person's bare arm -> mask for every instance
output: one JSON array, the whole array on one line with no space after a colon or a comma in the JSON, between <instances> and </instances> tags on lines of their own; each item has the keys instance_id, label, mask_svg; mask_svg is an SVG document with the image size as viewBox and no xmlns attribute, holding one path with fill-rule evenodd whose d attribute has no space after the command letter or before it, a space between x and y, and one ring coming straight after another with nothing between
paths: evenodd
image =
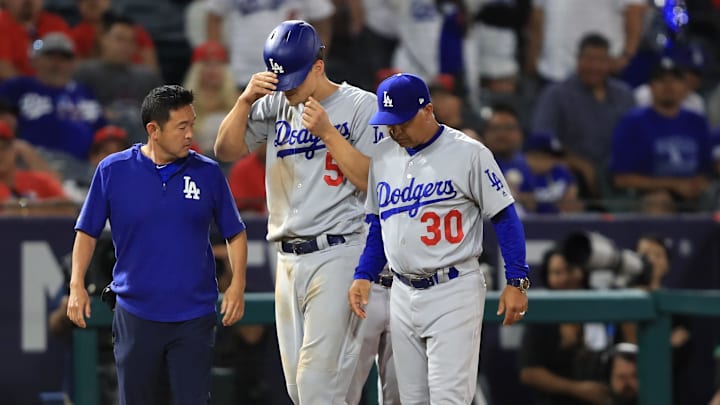
<instances>
[{"instance_id":1,"label":"person's bare arm","mask_svg":"<svg viewBox=\"0 0 720 405\"><path fill-rule=\"evenodd\" d=\"M24 140L18 139L14 139L13 145L19 157L24 163L29 170L48 173L58 180L62 180L62 176L54 170L51 167L47 162L35 149L31 144Z\"/></svg>"},{"instance_id":2,"label":"person's bare arm","mask_svg":"<svg viewBox=\"0 0 720 405\"><path fill-rule=\"evenodd\" d=\"M350 17L350 28L349 30L352 35L359 35L362 31L365 24L365 12L363 2L362 0L347 0L347 5Z\"/></svg>"},{"instance_id":3,"label":"person's bare arm","mask_svg":"<svg viewBox=\"0 0 720 405\"><path fill-rule=\"evenodd\" d=\"M621 54L613 58L611 68L613 72L621 72L628 64L637 51L642 33L645 6L640 4L636 4L627 6L624 12L624 17L625 43L624 48Z\"/></svg>"},{"instance_id":4,"label":"person's bare arm","mask_svg":"<svg viewBox=\"0 0 720 405\"><path fill-rule=\"evenodd\" d=\"M253 103L261 97L272 94L275 91L278 80L275 74L271 72L260 72L253 75L247 86L236 102L232 109L223 120L218 131L218 135L214 147L215 156L222 161L233 161L245 156L249 152L245 139L245 135L247 128L250 110Z\"/></svg>"},{"instance_id":5,"label":"person's bare arm","mask_svg":"<svg viewBox=\"0 0 720 405\"><path fill-rule=\"evenodd\" d=\"M17 76L18 74L17 70L15 69L13 65L6 61L0 59L0 82Z\"/></svg>"},{"instance_id":6,"label":"person's bare arm","mask_svg":"<svg viewBox=\"0 0 720 405\"><path fill-rule=\"evenodd\" d=\"M625 12L625 22L624 26L625 30L625 37L623 54L629 58L631 58L638 50L643 28L643 22L646 6L642 4L634 4L626 7Z\"/></svg>"},{"instance_id":7,"label":"person's bare arm","mask_svg":"<svg viewBox=\"0 0 720 405\"><path fill-rule=\"evenodd\" d=\"M718 389L715 393L710 402L709 405L720 405L720 389Z\"/></svg>"},{"instance_id":8,"label":"person's bare arm","mask_svg":"<svg viewBox=\"0 0 720 405\"><path fill-rule=\"evenodd\" d=\"M583 178L592 196L599 197L600 193L597 182L597 176L595 166L590 161L572 153L569 153L564 160L567 165L571 170L571 171L579 173Z\"/></svg>"},{"instance_id":9,"label":"person's bare arm","mask_svg":"<svg viewBox=\"0 0 720 405\"><path fill-rule=\"evenodd\" d=\"M67 316L73 323L82 328L86 327L85 318L91 316L90 300L85 287L85 276L95 248L97 239L81 231L77 231L72 254L72 268L70 284L70 296L68 302Z\"/></svg>"},{"instance_id":10,"label":"person's bare arm","mask_svg":"<svg viewBox=\"0 0 720 405\"><path fill-rule=\"evenodd\" d=\"M543 40L544 11L542 8L534 7L529 20L527 31L527 47L525 59L525 71L529 74L535 74L537 71L537 65L542 46Z\"/></svg>"},{"instance_id":11,"label":"person's bare arm","mask_svg":"<svg viewBox=\"0 0 720 405\"><path fill-rule=\"evenodd\" d=\"M208 12L206 20L206 39L209 41L222 42L222 31L223 17L215 14L212 12Z\"/></svg>"},{"instance_id":12,"label":"person's bare arm","mask_svg":"<svg viewBox=\"0 0 720 405\"><path fill-rule=\"evenodd\" d=\"M571 184L567 189L564 194L561 198L557 203L558 210L562 213L573 213L582 212L584 207L582 202L579 197L579 189L577 184Z\"/></svg>"},{"instance_id":13,"label":"person's bare arm","mask_svg":"<svg viewBox=\"0 0 720 405\"><path fill-rule=\"evenodd\" d=\"M672 191L688 199L696 198L704 190L707 180L704 176L698 176L687 178L659 177L652 177L636 174L616 174L613 178L614 185L619 188L629 188L644 191L649 191L663 189Z\"/></svg>"},{"instance_id":14,"label":"person's bare arm","mask_svg":"<svg viewBox=\"0 0 720 405\"><path fill-rule=\"evenodd\" d=\"M221 312L224 316L222 321L224 326L229 326L241 319L244 313L244 296L246 284L247 250L247 233L244 231L227 241L227 251L232 277L230 284L224 293L221 308Z\"/></svg>"},{"instance_id":15,"label":"person's bare arm","mask_svg":"<svg viewBox=\"0 0 720 405\"><path fill-rule=\"evenodd\" d=\"M157 57L155 49L147 47L140 50L140 57L142 64L158 72L160 71Z\"/></svg>"},{"instance_id":16,"label":"person's bare arm","mask_svg":"<svg viewBox=\"0 0 720 405\"><path fill-rule=\"evenodd\" d=\"M588 402L594 404L600 405L605 404L609 397L609 388L604 384L594 381L580 381L568 379L557 375L553 373L544 367L526 367L520 370L520 379L522 383L529 386L538 391L547 393L568 395Z\"/></svg>"}]
</instances>

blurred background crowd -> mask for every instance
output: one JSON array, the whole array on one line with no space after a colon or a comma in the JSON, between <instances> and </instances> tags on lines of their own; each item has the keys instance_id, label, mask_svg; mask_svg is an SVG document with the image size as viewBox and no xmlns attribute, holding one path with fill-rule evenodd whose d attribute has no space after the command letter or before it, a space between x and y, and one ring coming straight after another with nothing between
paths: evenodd
<instances>
[{"instance_id":1,"label":"blurred background crowd","mask_svg":"<svg viewBox=\"0 0 720 405\"><path fill-rule=\"evenodd\" d=\"M147 91L163 83L182 84L196 93L195 150L210 156L218 126L253 73L265 70L261 50L269 30L285 19L306 19L315 25L327 45L326 70L331 80L350 83L373 92L379 81L398 71L416 73L428 81L437 119L480 140L493 152L525 216L541 215L546 218L591 213L639 213L656 216L718 211L720 201L720 0L46 0L0 0L0 215L76 214L84 199L95 167L105 156L147 139L138 110ZM562 324L530 326L524 335L515 376L540 403L631 404L638 387L634 368L637 337L636 326ZM269 396L284 404L283 383L264 379L254 370L265 360L259 346L275 348L272 327L244 326L219 333L217 367L234 367L236 403L270 403ZM240 211L265 215L264 149L223 167ZM548 289L582 289L592 287L586 262L567 255L567 239L547 252L536 277ZM662 236L648 235L637 241L637 255L646 257L645 280L632 285L658 289L668 269L670 247ZM107 236L93 261L96 292L108 282L113 263L112 244ZM686 319L673 320L673 367L682 367L691 333ZM50 320L50 332L66 337L71 327L64 315L64 299ZM112 386L111 344L106 336L99 350ZM225 253L221 240L215 246L221 290ZM673 386L681 404L689 393L679 376ZM112 389L108 388L103 403L113 403ZM487 394L498 403L508 393Z\"/></svg>"},{"instance_id":2,"label":"blurred background crowd","mask_svg":"<svg viewBox=\"0 0 720 405\"><path fill-rule=\"evenodd\" d=\"M720 203L720 86L720 1L704 0L294 0L283 1L177 0L2 0L0 15L0 169L0 200L9 211L67 209L82 202L94 165L106 155L146 139L137 108L148 90L162 83L180 83L196 92L195 149L211 156L217 126L253 73L265 69L260 53L266 34L282 19L304 18L316 25L328 47L327 66L328 76L372 91L380 80L400 70L420 74L430 83L437 119L480 139L494 152L525 213L638 212L659 215L681 212L714 211ZM255 155L225 168L241 208L263 211L262 156Z\"/></svg>"}]
</instances>

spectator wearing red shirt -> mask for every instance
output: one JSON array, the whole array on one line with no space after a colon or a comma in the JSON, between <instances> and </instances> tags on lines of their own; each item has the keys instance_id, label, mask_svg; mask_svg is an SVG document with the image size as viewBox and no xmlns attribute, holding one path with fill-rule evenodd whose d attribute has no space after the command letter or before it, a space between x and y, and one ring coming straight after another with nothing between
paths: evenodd
<instances>
[{"instance_id":1,"label":"spectator wearing red shirt","mask_svg":"<svg viewBox=\"0 0 720 405\"><path fill-rule=\"evenodd\" d=\"M42 0L4 0L4 9L0 10L0 59L0 82L6 79L20 75L34 75L34 70L30 64L29 51L32 42L52 32L61 32L69 35L70 31L65 21L60 16L42 10Z\"/></svg>"},{"instance_id":2,"label":"spectator wearing red shirt","mask_svg":"<svg viewBox=\"0 0 720 405\"><path fill-rule=\"evenodd\" d=\"M110 0L77 0L78 10L82 19L78 24L71 29L71 36L75 44L77 55L80 59L87 59L99 57L100 52L99 33L102 33L103 16L107 13L110 8ZM158 63L154 43L148 32L141 25L134 24L136 49L132 60L136 64L142 64L152 68L158 71Z\"/></svg>"},{"instance_id":3,"label":"spectator wearing red shirt","mask_svg":"<svg viewBox=\"0 0 720 405\"><path fill-rule=\"evenodd\" d=\"M265 170L266 148L262 146L252 153L244 157L235 163L230 171L229 180L231 191L239 211L263 213L267 213L265 179Z\"/></svg>"},{"instance_id":4,"label":"spectator wearing red shirt","mask_svg":"<svg viewBox=\"0 0 720 405\"><path fill-rule=\"evenodd\" d=\"M59 202L67 200L60 183L50 174L34 171L18 169L16 164L17 158L17 150L14 144L15 136L7 123L0 121L0 203L6 208L18 205L23 208L38 202Z\"/></svg>"}]
</instances>

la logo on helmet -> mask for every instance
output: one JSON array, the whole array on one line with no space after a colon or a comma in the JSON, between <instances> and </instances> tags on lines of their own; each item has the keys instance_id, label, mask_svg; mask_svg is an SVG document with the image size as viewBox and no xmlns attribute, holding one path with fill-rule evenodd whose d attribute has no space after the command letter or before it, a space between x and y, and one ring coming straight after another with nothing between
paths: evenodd
<instances>
[{"instance_id":1,"label":"la logo on helmet","mask_svg":"<svg viewBox=\"0 0 720 405\"><path fill-rule=\"evenodd\" d=\"M282 73L284 73L284 68L273 60L273 58L269 58L270 67L273 72L277 74Z\"/></svg>"},{"instance_id":2,"label":"la logo on helmet","mask_svg":"<svg viewBox=\"0 0 720 405\"><path fill-rule=\"evenodd\" d=\"M393 107L393 101L389 96L387 93L387 91L383 91L383 106L387 108L389 108Z\"/></svg>"}]
</instances>

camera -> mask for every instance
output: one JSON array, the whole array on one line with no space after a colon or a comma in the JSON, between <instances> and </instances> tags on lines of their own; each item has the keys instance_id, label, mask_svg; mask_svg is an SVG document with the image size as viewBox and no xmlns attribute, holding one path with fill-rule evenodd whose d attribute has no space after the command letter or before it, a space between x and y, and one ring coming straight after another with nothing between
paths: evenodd
<instances>
[{"instance_id":1,"label":"camera","mask_svg":"<svg viewBox=\"0 0 720 405\"><path fill-rule=\"evenodd\" d=\"M562 245L562 252L569 264L578 266L589 272L588 277L593 273L602 271L609 272L609 279L604 283L605 287L618 288L644 286L649 285L652 274L652 266L646 258L628 249L618 249L613 241L598 232L574 232L566 237Z\"/></svg>"}]
</instances>

